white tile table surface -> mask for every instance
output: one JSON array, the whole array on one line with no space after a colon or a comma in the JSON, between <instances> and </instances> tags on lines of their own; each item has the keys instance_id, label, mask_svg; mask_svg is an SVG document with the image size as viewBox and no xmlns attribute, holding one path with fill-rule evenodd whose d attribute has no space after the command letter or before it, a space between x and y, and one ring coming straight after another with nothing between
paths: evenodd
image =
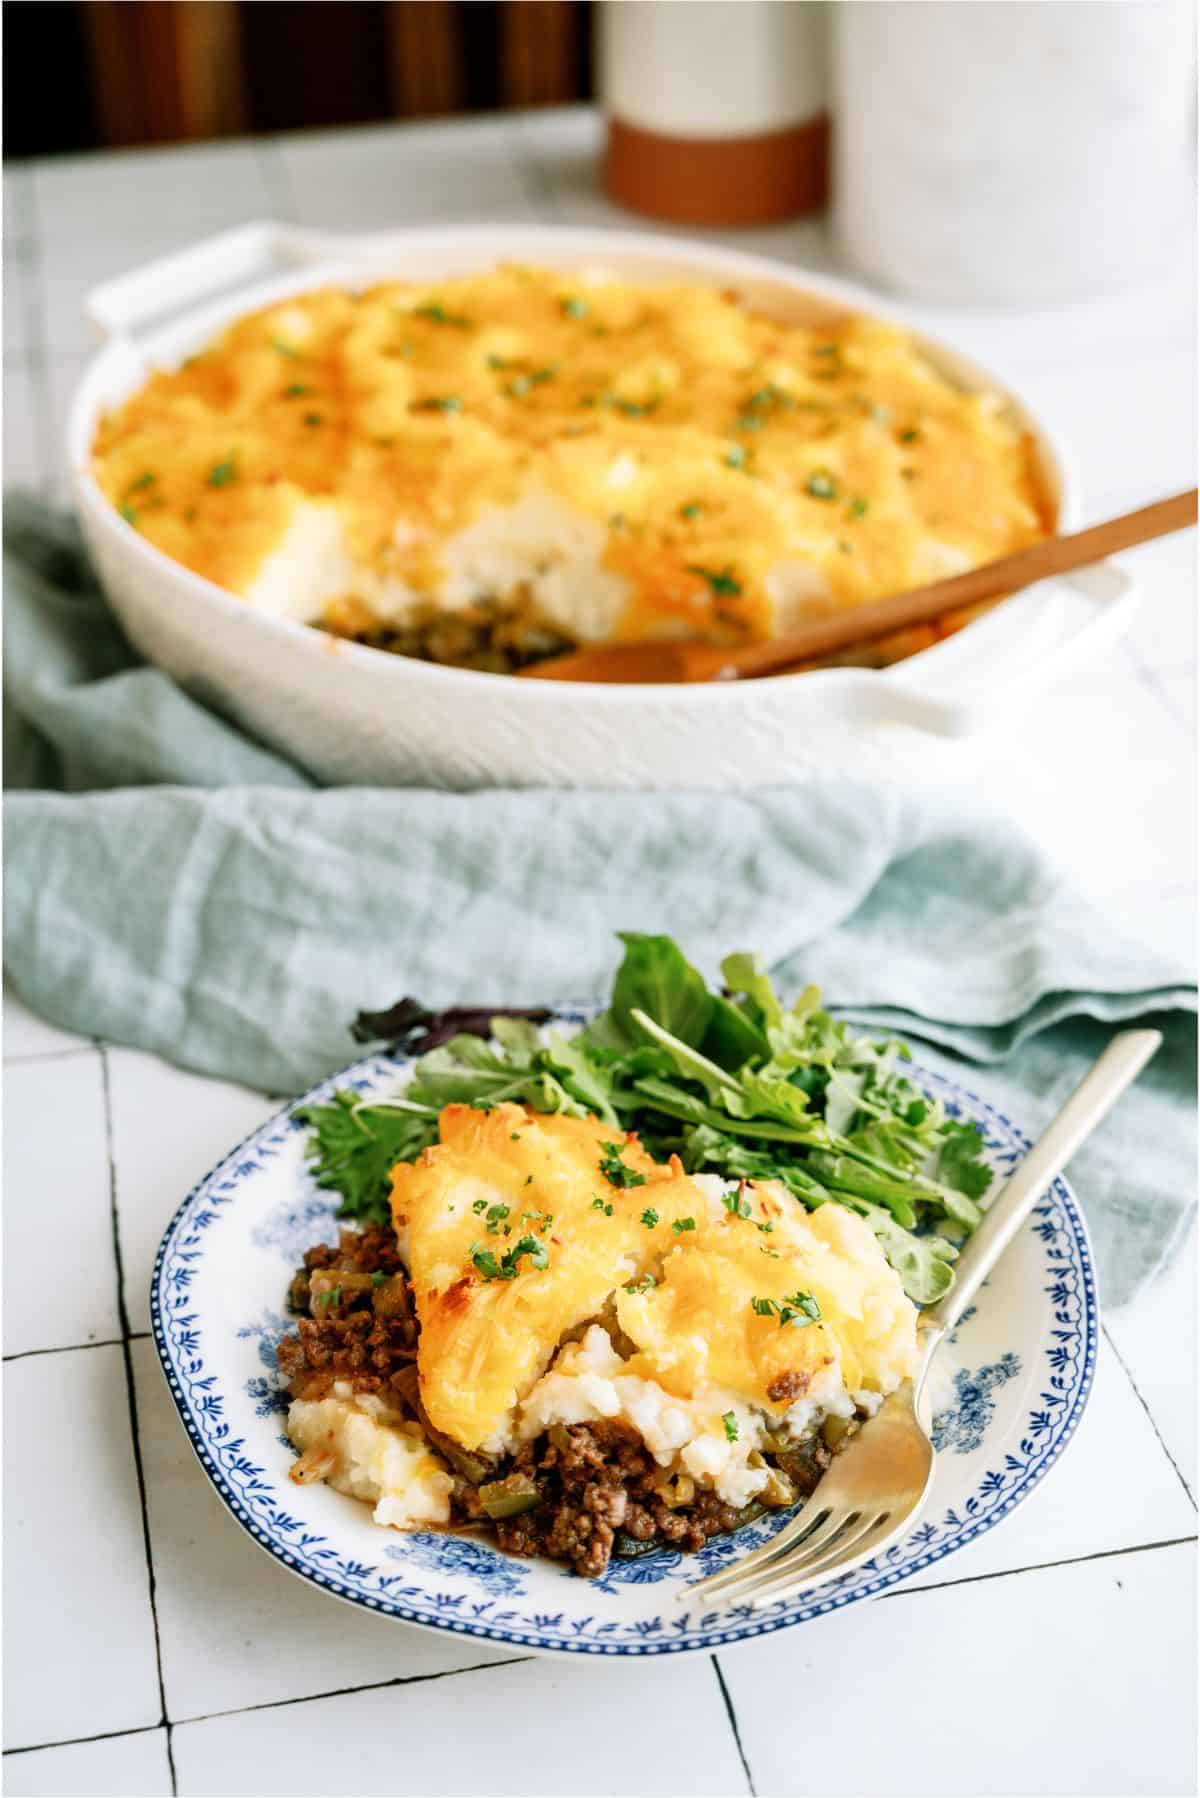
<instances>
[{"instance_id":1,"label":"white tile table surface","mask_svg":"<svg viewBox=\"0 0 1200 1798\"><path fill-rule=\"evenodd\" d=\"M157 1238L187 1186L270 1108L261 1095L180 1072L138 1052L66 1036L7 997L4 1022L6 1125L5 1788L9 1794L665 1794L1174 1794L1194 1790L1195 1244L1133 1307L1107 1317L1094 1399L1064 1463L1014 1518L942 1568L878 1601L716 1657L599 1667L528 1660L403 1628L338 1605L297 1582L247 1543L208 1488L172 1415L147 1334L146 1283ZM94 282L220 227L269 213L332 229L504 217L629 226L595 184L596 118L575 110L39 162L5 172L5 480L64 497L62 418L90 345L79 302ZM1184 537L1132 555L1147 595L1134 636L1075 672L1004 754L972 766L970 781L1044 837L1123 928L1149 941L1190 944L1195 910L1196 545ZM1090 305L1003 314L920 308L920 322L1013 377L1075 449L1093 518L1195 480L1195 303L1192 246L1180 245L1174 279ZM823 221L747 233L730 240L822 270L840 267Z\"/></svg>"}]
</instances>

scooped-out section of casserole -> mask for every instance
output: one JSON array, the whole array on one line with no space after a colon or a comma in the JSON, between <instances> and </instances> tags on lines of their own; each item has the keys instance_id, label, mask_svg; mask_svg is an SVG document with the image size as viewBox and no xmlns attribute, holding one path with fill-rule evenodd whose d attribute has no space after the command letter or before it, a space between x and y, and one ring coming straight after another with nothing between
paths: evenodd
<instances>
[{"instance_id":1,"label":"scooped-out section of casserole","mask_svg":"<svg viewBox=\"0 0 1200 1798\"><path fill-rule=\"evenodd\" d=\"M943 376L902 329L861 315L814 326L784 323L750 310L736 294L694 285L637 285L605 273L506 266L473 277L309 292L242 318L177 369L159 371L98 426L92 467L106 497L150 544L261 610L403 654L504 673L572 645L680 637L730 643L783 634L810 619L966 569L1034 542L1050 528L1031 441L1000 395L963 391ZM884 653L904 655L932 640L929 631L895 638Z\"/></svg>"}]
</instances>

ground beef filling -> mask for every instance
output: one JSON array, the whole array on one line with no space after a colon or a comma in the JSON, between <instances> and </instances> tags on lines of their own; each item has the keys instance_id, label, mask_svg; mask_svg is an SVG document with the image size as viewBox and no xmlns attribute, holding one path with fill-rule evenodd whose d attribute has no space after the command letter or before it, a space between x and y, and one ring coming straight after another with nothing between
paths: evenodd
<instances>
[{"instance_id":1,"label":"ground beef filling","mask_svg":"<svg viewBox=\"0 0 1200 1798\"><path fill-rule=\"evenodd\" d=\"M500 1461L462 1451L432 1428L420 1405L416 1369L418 1329L411 1286L400 1263L394 1233L384 1226L342 1231L338 1246L320 1245L309 1250L289 1289L289 1303L300 1315L296 1332L278 1345L278 1365L293 1398L323 1398L337 1382L348 1382L354 1391L382 1394L421 1422L433 1447L443 1454L456 1478L450 1506L456 1525L492 1530L501 1549L520 1556L542 1555L568 1562L584 1577L599 1577L613 1556L631 1558L666 1547L693 1553L714 1535L734 1530L762 1512L758 1503L740 1509L722 1502L714 1492L697 1489L688 1503L670 1502L672 1482L630 1427L619 1421L555 1427ZM799 1497L813 1491L832 1456L818 1438L768 1457Z\"/></svg>"}]
</instances>

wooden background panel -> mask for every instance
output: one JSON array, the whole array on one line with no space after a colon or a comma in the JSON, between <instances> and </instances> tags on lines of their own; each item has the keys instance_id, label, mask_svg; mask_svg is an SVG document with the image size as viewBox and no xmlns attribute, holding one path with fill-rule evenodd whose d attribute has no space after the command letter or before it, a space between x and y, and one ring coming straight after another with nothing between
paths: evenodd
<instances>
[{"instance_id":1,"label":"wooden background panel","mask_svg":"<svg viewBox=\"0 0 1200 1798\"><path fill-rule=\"evenodd\" d=\"M591 5L585 0L282 0L26 0L5 6L7 157L60 150L193 140L227 135L560 103L586 98L591 92ZM52 63L58 72L55 82L38 85L36 103L21 72Z\"/></svg>"}]
</instances>

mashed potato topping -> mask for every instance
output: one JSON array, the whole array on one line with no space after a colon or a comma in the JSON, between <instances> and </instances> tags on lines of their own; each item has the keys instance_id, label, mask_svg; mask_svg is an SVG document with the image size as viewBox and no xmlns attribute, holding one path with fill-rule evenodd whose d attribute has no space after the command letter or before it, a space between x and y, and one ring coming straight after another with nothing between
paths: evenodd
<instances>
[{"instance_id":1,"label":"mashed potato topping","mask_svg":"<svg viewBox=\"0 0 1200 1798\"><path fill-rule=\"evenodd\" d=\"M480 666L508 668L567 643L682 636L728 641L778 634L825 610L853 606L1022 547L1047 530L1029 441L995 395L963 393L938 374L902 330L865 317L810 328L754 315L733 295L694 286L639 286L592 274L509 267L441 282L313 291L242 319L178 370L160 372L99 426L94 471L109 501L156 547L260 608L388 647Z\"/></svg>"},{"instance_id":2,"label":"mashed potato topping","mask_svg":"<svg viewBox=\"0 0 1200 1798\"><path fill-rule=\"evenodd\" d=\"M408 1422L372 1393L353 1394L350 1384L338 1381L329 1397L318 1400L293 1400L288 1412L288 1435L302 1454L301 1472L308 1477L323 1479L340 1491L373 1505L375 1522L402 1529L449 1521L449 1497L453 1482L441 1461L430 1451L418 1426Z\"/></svg>"}]
</instances>

